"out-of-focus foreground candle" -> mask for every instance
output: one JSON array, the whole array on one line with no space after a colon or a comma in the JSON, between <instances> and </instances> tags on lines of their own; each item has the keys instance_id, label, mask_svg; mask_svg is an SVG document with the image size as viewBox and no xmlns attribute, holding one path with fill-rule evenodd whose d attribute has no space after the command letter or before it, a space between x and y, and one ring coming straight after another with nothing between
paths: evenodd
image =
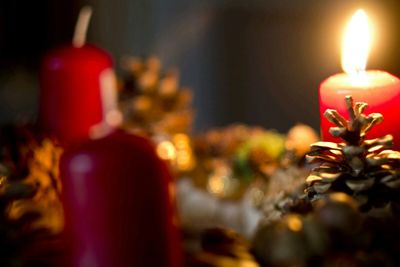
<instances>
[{"instance_id":1,"label":"out-of-focus foreground candle","mask_svg":"<svg viewBox=\"0 0 400 267\"><path fill-rule=\"evenodd\" d=\"M115 80L114 73L112 67L112 60L109 54L105 51L92 45L85 44L86 31L89 21L91 13L91 9L88 7L82 9L77 25L72 45L67 45L54 50L47 55L43 62L41 71L40 84L39 126L45 131L56 137L63 143L70 143L87 138L91 133L95 131L94 125L99 125L105 121L107 115L103 109L102 99L107 100L111 91L109 88ZM106 107L111 111L114 107Z\"/></svg>"},{"instance_id":2,"label":"out-of-focus foreground candle","mask_svg":"<svg viewBox=\"0 0 400 267\"><path fill-rule=\"evenodd\" d=\"M345 33L342 46L342 67L345 73L337 74L332 76L327 79L320 85L319 92L321 127L322 140L337 142L339 139L329 134L329 128L333 126L323 115L326 109L336 109L342 116L348 116L344 99L346 95L352 95L355 101L363 101L368 103L369 107L367 111L371 113L376 112L381 113L384 117L384 122L375 127L368 134L368 138L380 137L387 134L392 134L394 137L395 148L400 149L400 80L396 77L384 71L365 71L368 56L371 44L371 32L367 16L362 10L358 10L352 18Z\"/></svg>"},{"instance_id":3,"label":"out-of-focus foreground candle","mask_svg":"<svg viewBox=\"0 0 400 267\"><path fill-rule=\"evenodd\" d=\"M65 233L68 251L65 267L125 267L129 266L152 267L182 267L182 253L175 214L172 179L166 165L156 156L155 149L146 139L119 131L115 131L105 137L94 140L88 140L78 145L69 147L61 158L60 171L63 184L63 201L65 212Z\"/></svg>"},{"instance_id":4,"label":"out-of-focus foreground candle","mask_svg":"<svg viewBox=\"0 0 400 267\"><path fill-rule=\"evenodd\" d=\"M66 243L65 259L59 262L62 267L122 267L133 266L160 267L182 267L182 254L173 199L174 186L169 170L163 161L158 158L154 147L147 139L132 135L115 129L122 119L117 109L116 85L112 70L111 59L107 53L93 46L83 45L84 41L75 38L75 46L58 49L47 57L42 75L40 110L40 119L43 127L62 141L65 149L61 158L60 173L63 186L62 199L65 217L64 239ZM87 26L89 11L84 9L83 16Z\"/></svg>"}]
</instances>

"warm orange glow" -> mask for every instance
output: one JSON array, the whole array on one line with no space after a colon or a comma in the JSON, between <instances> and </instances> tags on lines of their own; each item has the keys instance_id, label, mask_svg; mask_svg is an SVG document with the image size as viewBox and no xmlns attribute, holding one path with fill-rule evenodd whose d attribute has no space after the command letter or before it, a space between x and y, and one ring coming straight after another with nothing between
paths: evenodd
<instances>
[{"instance_id":1,"label":"warm orange glow","mask_svg":"<svg viewBox=\"0 0 400 267\"><path fill-rule=\"evenodd\" d=\"M172 139L173 144L175 145L176 151L176 162L178 170L183 171L187 171L192 170L195 164L195 161L192 150L190 145L190 141L189 137L185 134L175 134Z\"/></svg>"},{"instance_id":2,"label":"warm orange glow","mask_svg":"<svg viewBox=\"0 0 400 267\"><path fill-rule=\"evenodd\" d=\"M297 232L301 230L303 226L303 224L299 217L295 215L289 215L287 218L287 224L288 228L292 231Z\"/></svg>"},{"instance_id":3,"label":"warm orange glow","mask_svg":"<svg viewBox=\"0 0 400 267\"><path fill-rule=\"evenodd\" d=\"M164 160L175 160L176 156L176 150L173 144L169 141L166 140L159 143L158 144L156 148L156 151L159 157Z\"/></svg>"},{"instance_id":4,"label":"warm orange glow","mask_svg":"<svg viewBox=\"0 0 400 267\"><path fill-rule=\"evenodd\" d=\"M366 65L371 45L372 39L371 27L370 27L367 15L362 9L356 11L349 23L343 37L342 46L342 67L345 72L349 74L353 74L362 72L366 69Z\"/></svg>"}]
</instances>

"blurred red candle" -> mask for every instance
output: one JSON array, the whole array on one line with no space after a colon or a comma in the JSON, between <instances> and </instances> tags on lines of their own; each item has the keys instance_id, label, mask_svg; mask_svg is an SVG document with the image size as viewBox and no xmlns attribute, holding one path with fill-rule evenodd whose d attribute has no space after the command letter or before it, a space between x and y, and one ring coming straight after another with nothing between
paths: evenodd
<instances>
[{"instance_id":1,"label":"blurred red candle","mask_svg":"<svg viewBox=\"0 0 400 267\"><path fill-rule=\"evenodd\" d=\"M42 65L40 81L40 87L39 124L42 129L58 138L62 143L69 143L87 138L93 130L93 126L102 122L106 119L103 108L102 101L108 101L110 91L108 87L114 82L114 76L112 68L112 60L109 54L103 50L92 45L85 44L85 37L87 25L90 16L90 12L83 12L84 16L78 21L76 33L74 39L73 44L56 49L49 53L45 58Z\"/></svg>"},{"instance_id":2,"label":"blurred red candle","mask_svg":"<svg viewBox=\"0 0 400 267\"><path fill-rule=\"evenodd\" d=\"M65 232L68 243L67 267L125 267L129 266L152 267L182 267L181 249L173 201L174 186L170 175L165 164L157 157L153 147L146 139L117 131L107 136L96 140L89 140L67 150L62 157L60 168L64 189L63 193L66 222L66 228Z\"/></svg>"},{"instance_id":3,"label":"blurred red candle","mask_svg":"<svg viewBox=\"0 0 400 267\"><path fill-rule=\"evenodd\" d=\"M376 112L381 113L384 117L384 122L376 126L368 133L367 138L375 138L390 134L394 137L395 148L400 149L400 80L396 77L386 72L380 71L365 71L366 64L370 47L371 37L367 16L362 10L358 10L354 15L345 33L343 42L342 61L342 66L345 73L337 74L328 78L320 86L319 92L321 127L321 133L323 141L329 141L338 142L341 140L329 134L329 128L333 126L323 115L326 109L335 109L343 116L348 118L348 114L344 101L346 95L352 95L355 101L363 101L369 104L367 112L372 113Z\"/></svg>"},{"instance_id":4,"label":"blurred red candle","mask_svg":"<svg viewBox=\"0 0 400 267\"><path fill-rule=\"evenodd\" d=\"M117 109L116 86L110 56L105 52L78 40L78 45L61 48L49 54L45 61L42 76L40 111L40 121L43 128L60 139L64 143L65 151L61 158L60 174L63 185L62 199L65 216L65 224L66 258L60 265L67 267L125 267L130 266L145 267L182 267L182 255L173 200L174 185L169 170L163 161L157 157L155 149L148 140L116 129L121 120L121 115ZM82 10L87 22L87 10Z\"/></svg>"}]
</instances>

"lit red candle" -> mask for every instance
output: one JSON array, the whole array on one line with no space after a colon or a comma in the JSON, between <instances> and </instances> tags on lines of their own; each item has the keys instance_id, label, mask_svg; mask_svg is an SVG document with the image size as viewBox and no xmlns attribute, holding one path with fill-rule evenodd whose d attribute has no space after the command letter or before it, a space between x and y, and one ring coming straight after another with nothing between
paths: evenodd
<instances>
[{"instance_id":1,"label":"lit red candle","mask_svg":"<svg viewBox=\"0 0 400 267\"><path fill-rule=\"evenodd\" d=\"M366 111L370 113L377 112L383 114L384 118L384 122L375 127L368 134L368 138L380 137L387 134L392 134L394 137L395 148L400 149L400 80L396 77L384 71L365 71L366 64L371 42L371 34L368 19L365 13L359 9L355 14L349 24L344 37L342 51L342 66L345 72L331 76L320 85L319 93L321 124L321 134L323 140L337 142L339 139L329 134L329 128L333 126L323 115L326 109L336 109L342 116L347 116L347 112L344 99L346 95L352 95L355 101L363 101L368 103L369 107Z\"/></svg>"}]
</instances>

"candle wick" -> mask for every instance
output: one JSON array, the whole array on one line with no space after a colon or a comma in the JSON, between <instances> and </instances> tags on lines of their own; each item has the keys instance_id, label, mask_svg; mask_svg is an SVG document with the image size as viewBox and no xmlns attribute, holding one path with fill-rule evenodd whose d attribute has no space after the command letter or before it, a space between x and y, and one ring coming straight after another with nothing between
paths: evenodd
<instances>
[{"instance_id":1,"label":"candle wick","mask_svg":"<svg viewBox=\"0 0 400 267\"><path fill-rule=\"evenodd\" d=\"M365 69L357 67L358 68L354 68L356 69L352 72L355 77L363 77L365 73Z\"/></svg>"},{"instance_id":2,"label":"candle wick","mask_svg":"<svg viewBox=\"0 0 400 267\"><path fill-rule=\"evenodd\" d=\"M74 47L82 47L86 42L87 31L90 20L92 13L92 8L89 6L84 6L80 11L77 22L75 28L75 30L73 38L73 42L72 42Z\"/></svg>"}]
</instances>

